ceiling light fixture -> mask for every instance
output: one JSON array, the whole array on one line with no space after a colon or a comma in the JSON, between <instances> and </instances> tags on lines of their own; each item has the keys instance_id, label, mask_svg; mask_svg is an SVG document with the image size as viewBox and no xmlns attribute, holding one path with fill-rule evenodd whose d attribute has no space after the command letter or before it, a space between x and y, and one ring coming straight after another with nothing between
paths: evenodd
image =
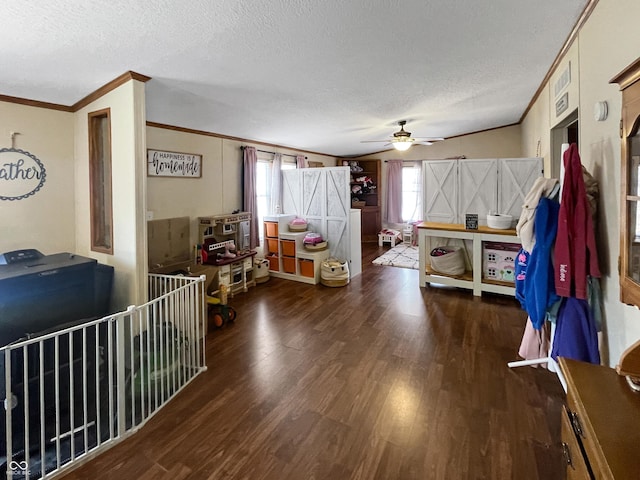
<instances>
[{"instance_id":1,"label":"ceiling light fixture","mask_svg":"<svg viewBox=\"0 0 640 480\"><path fill-rule=\"evenodd\" d=\"M404 125L407 123L406 120L402 120L396 123L401 127L399 131L395 132L390 140L365 140L360 143L385 143L385 146L392 145L397 151L407 151L413 144L430 145L437 141L442 141L445 139L441 137L412 137L410 132L404 131Z\"/></svg>"},{"instance_id":2,"label":"ceiling light fixture","mask_svg":"<svg viewBox=\"0 0 640 480\"><path fill-rule=\"evenodd\" d=\"M401 130L393 134L392 144L395 149L399 151L404 151L408 150L411 146L415 139L411 137L411 133L404 130L405 120L397 122L401 126Z\"/></svg>"},{"instance_id":3,"label":"ceiling light fixture","mask_svg":"<svg viewBox=\"0 0 640 480\"><path fill-rule=\"evenodd\" d=\"M394 139L392 143L393 146L396 150L401 151L406 151L411 147L414 140L413 138L404 138L400 139Z\"/></svg>"}]
</instances>

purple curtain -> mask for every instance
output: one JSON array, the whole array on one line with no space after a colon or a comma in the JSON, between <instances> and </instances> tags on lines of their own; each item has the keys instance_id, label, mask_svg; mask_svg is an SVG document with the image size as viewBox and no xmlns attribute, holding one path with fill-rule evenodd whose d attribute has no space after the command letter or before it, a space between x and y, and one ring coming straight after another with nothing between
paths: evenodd
<instances>
[{"instance_id":1,"label":"purple curtain","mask_svg":"<svg viewBox=\"0 0 640 480\"><path fill-rule=\"evenodd\" d=\"M299 168L304 168L305 166L305 156L301 155L296 155L296 167Z\"/></svg>"},{"instance_id":2,"label":"purple curtain","mask_svg":"<svg viewBox=\"0 0 640 480\"><path fill-rule=\"evenodd\" d=\"M257 152L255 147L244 147L243 178L244 185L243 194L243 210L251 213L250 236L250 240L249 245L250 249L254 249L259 245L258 214L256 191Z\"/></svg>"},{"instance_id":3,"label":"purple curtain","mask_svg":"<svg viewBox=\"0 0 640 480\"><path fill-rule=\"evenodd\" d=\"M403 223L402 212L402 176L403 160L389 160L387 163L387 177L386 214L385 223L390 224L396 224Z\"/></svg>"}]
</instances>

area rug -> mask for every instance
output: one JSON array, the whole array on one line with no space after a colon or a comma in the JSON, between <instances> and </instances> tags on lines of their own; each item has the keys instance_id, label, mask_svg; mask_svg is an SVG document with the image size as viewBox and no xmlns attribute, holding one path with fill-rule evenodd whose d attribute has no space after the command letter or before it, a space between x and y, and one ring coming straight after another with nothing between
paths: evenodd
<instances>
[{"instance_id":1,"label":"area rug","mask_svg":"<svg viewBox=\"0 0 640 480\"><path fill-rule=\"evenodd\" d=\"M415 246L404 244L399 244L388 251L381 256L375 259L372 263L379 265L400 267L404 268L417 269L419 268L419 257L418 255L419 251L417 246Z\"/></svg>"}]
</instances>

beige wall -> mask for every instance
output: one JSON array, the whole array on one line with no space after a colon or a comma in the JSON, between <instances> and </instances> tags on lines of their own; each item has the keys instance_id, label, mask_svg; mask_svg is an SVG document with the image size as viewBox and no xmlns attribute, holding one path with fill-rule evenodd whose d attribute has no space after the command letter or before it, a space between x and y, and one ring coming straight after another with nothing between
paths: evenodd
<instances>
[{"instance_id":1,"label":"beige wall","mask_svg":"<svg viewBox=\"0 0 640 480\"><path fill-rule=\"evenodd\" d=\"M440 142L435 142L432 146L418 145L412 146L408 151L402 152L391 150L361 157L362 158L379 158L383 160L393 159L414 160L422 160L441 159L450 157L465 156L470 159L491 158L512 158L521 156L521 129L519 125L516 125L453 138Z\"/></svg>"},{"instance_id":2,"label":"beige wall","mask_svg":"<svg viewBox=\"0 0 640 480\"><path fill-rule=\"evenodd\" d=\"M617 271L619 248L620 182L620 151L619 122L621 114L621 97L617 85L610 85L608 80L639 57L640 31L637 27L637 20L640 16L640 3L635 0L600 0L591 16L583 27L570 51L572 58L579 57L578 79L574 87L578 98L580 151L582 162L600 183L600 196L598 218L598 237L599 257L603 271L604 313L605 321L603 350L604 362L614 367L625 348L640 338L640 313L637 309L623 305L619 300L619 277ZM548 156L548 130L556 124L544 119L546 110L548 118L555 118L555 113L549 110L553 103L548 92L541 96L523 122L522 149L526 156L539 137L543 139L544 153ZM609 106L609 116L606 121L596 122L593 115L594 105L597 101L607 101Z\"/></svg>"},{"instance_id":3,"label":"beige wall","mask_svg":"<svg viewBox=\"0 0 640 480\"><path fill-rule=\"evenodd\" d=\"M112 308L120 310L132 304L140 304L146 302L146 234L146 223L144 213L146 209L146 144L145 139L146 129L144 95L144 84L136 80L130 80L75 113L75 158L76 180L75 184L76 204L75 230L76 234L76 250L78 254L96 258L100 263L115 266L115 277ZM88 113L110 107L111 125L113 212L114 238L112 255L91 251L90 238L88 144Z\"/></svg>"},{"instance_id":4,"label":"beige wall","mask_svg":"<svg viewBox=\"0 0 640 480\"><path fill-rule=\"evenodd\" d=\"M4 102L0 102L0 148L11 148L10 132L20 132L15 138L15 148L29 152L42 162L46 171L45 183L40 190L33 195L21 200L0 200L0 253L25 248L34 248L45 254L75 251L74 222L74 204L73 117L71 113Z\"/></svg>"},{"instance_id":5,"label":"beige wall","mask_svg":"<svg viewBox=\"0 0 640 480\"><path fill-rule=\"evenodd\" d=\"M197 243L198 239L197 217L224 214L242 208L242 146L255 146L257 149L295 155L301 152L280 147L265 146L203 134L187 132L152 126L147 126L147 148L203 155L201 178L147 177L148 207L154 219L160 219L184 216L191 216L191 243ZM305 154L309 160L322 162L327 166L335 166L335 157L321 155Z\"/></svg>"},{"instance_id":6,"label":"beige wall","mask_svg":"<svg viewBox=\"0 0 640 480\"><path fill-rule=\"evenodd\" d=\"M382 159L381 172L382 179L380 193L382 220L384 225L384 214L386 206L386 181L387 171L384 160L396 159L409 160L434 160L460 156L464 156L469 159L494 158L517 158L525 156L521 153L522 143L520 125L511 126L458 137L435 143L431 146L415 145L405 152L391 150L358 158L365 158ZM535 156L534 153L526 156Z\"/></svg>"}]
</instances>

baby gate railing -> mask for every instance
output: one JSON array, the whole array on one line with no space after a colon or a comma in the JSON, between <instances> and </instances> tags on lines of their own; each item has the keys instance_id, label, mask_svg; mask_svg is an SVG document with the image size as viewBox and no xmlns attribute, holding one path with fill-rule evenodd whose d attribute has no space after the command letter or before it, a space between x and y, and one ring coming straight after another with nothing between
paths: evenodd
<instances>
[{"instance_id":1,"label":"baby gate railing","mask_svg":"<svg viewBox=\"0 0 640 480\"><path fill-rule=\"evenodd\" d=\"M0 424L4 429L0 434L0 475L6 473L7 478L22 479L50 478L69 469L76 463L92 457L132 434L167 403L199 373L205 370L205 277L189 277L149 274L149 302L103 318L72 326L14 343L0 349L0 398L4 399L4 419Z\"/></svg>"}]
</instances>

